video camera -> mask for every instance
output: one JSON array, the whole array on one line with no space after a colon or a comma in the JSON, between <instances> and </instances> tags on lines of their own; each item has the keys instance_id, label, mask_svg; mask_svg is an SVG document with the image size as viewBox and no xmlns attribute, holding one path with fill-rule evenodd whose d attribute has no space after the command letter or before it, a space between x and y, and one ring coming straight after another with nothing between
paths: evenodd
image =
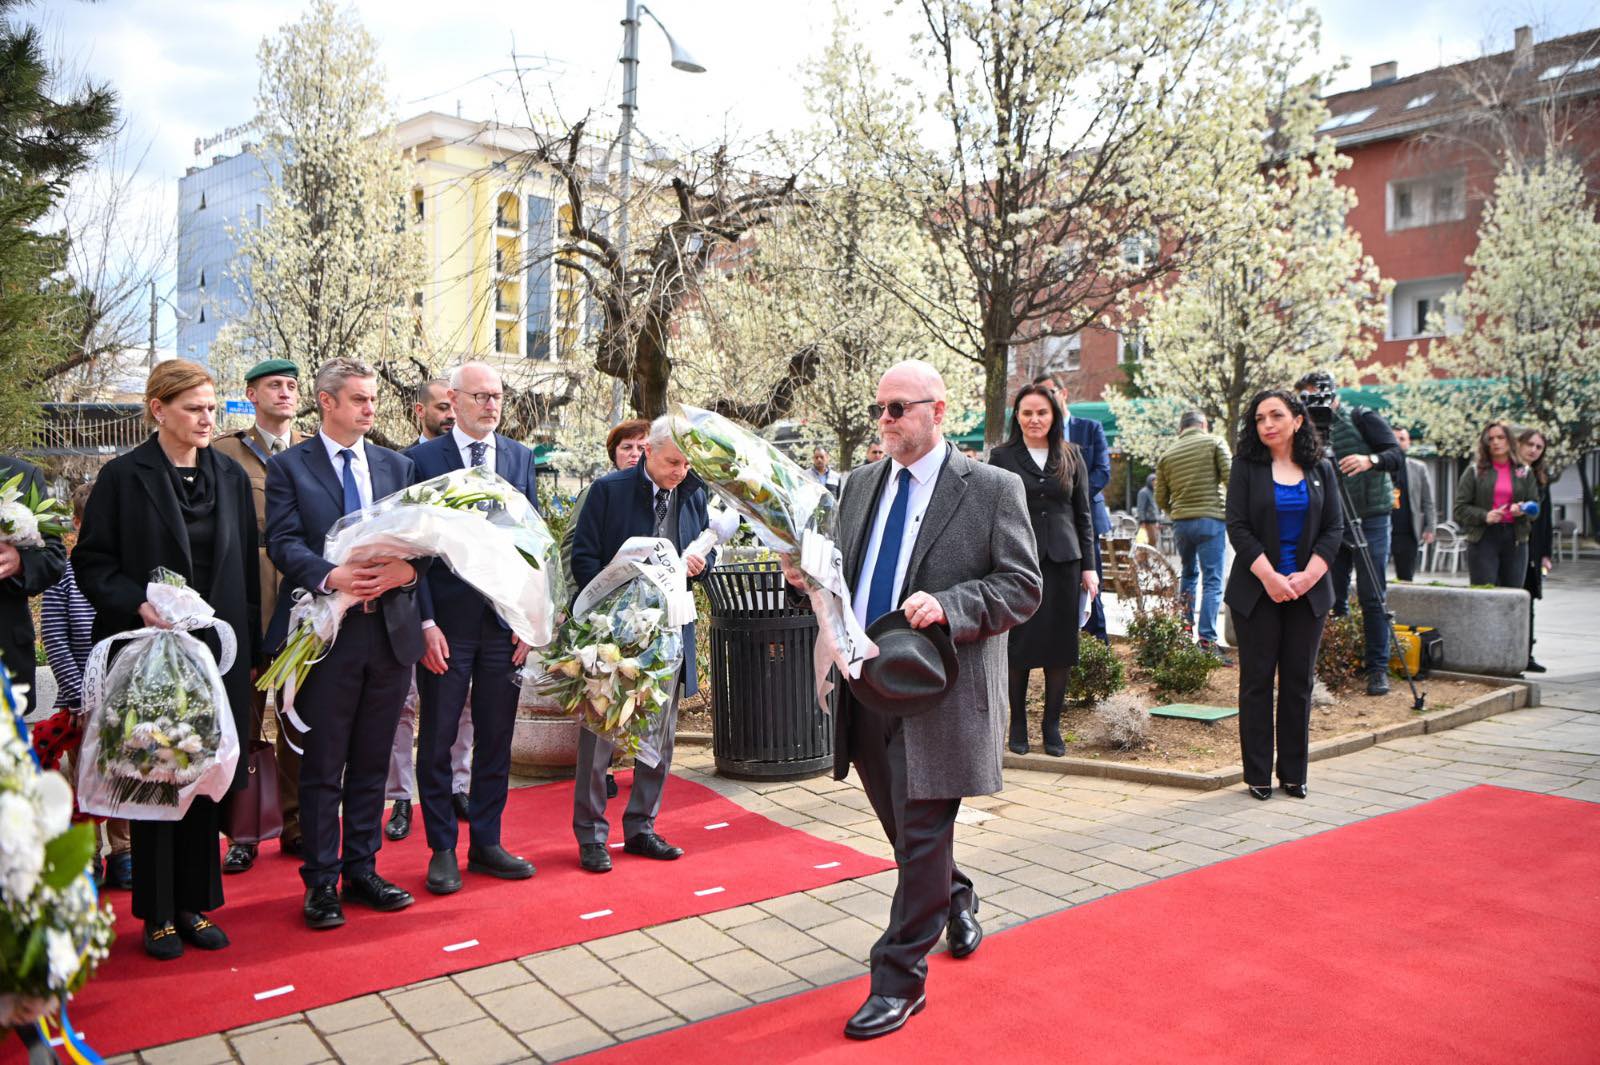
<instances>
[{"instance_id":1,"label":"video camera","mask_svg":"<svg viewBox=\"0 0 1600 1065\"><path fill-rule=\"evenodd\" d=\"M1297 386L1297 391L1311 421L1322 440L1326 441L1332 426L1335 403L1337 399L1336 385L1331 375L1323 371L1315 371L1302 378Z\"/></svg>"}]
</instances>

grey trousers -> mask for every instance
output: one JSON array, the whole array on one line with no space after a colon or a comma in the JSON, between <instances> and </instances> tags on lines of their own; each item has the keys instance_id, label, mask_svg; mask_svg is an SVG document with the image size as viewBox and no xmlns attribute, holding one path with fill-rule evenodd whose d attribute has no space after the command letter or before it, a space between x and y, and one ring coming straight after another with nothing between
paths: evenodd
<instances>
[{"instance_id":1,"label":"grey trousers","mask_svg":"<svg viewBox=\"0 0 1600 1065\"><path fill-rule=\"evenodd\" d=\"M396 731L386 785L385 801L404 800L414 802L418 799L415 768L416 729L418 716L419 697L414 675ZM451 746L452 792L467 795L470 787L470 762L474 739L470 713L462 713L455 743Z\"/></svg>"},{"instance_id":2,"label":"grey trousers","mask_svg":"<svg viewBox=\"0 0 1600 1065\"><path fill-rule=\"evenodd\" d=\"M580 729L575 776L573 830L579 844L606 843L609 835L609 823L605 815L607 801L605 777L611 765L614 745L586 729ZM635 764L632 790L623 818L624 840L644 832L652 832L662 804L665 784L670 774L679 702L683 687L681 679L674 689L669 707L659 723L656 736L661 757L655 768Z\"/></svg>"}]
</instances>

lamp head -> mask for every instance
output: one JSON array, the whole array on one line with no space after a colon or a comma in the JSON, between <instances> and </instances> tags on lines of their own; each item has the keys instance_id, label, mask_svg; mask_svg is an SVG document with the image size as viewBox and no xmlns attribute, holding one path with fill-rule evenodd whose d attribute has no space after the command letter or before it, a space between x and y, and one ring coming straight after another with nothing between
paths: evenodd
<instances>
[{"instance_id":1,"label":"lamp head","mask_svg":"<svg viewBox=\"0 0 1600 1065\"><path fill-rule=\"evenodd\" d=\"M671 53L671 66L678 70L690 73L703 73L707 69L695 60L686 49L679 45L658 17L644 5L640 4L638 9L641 14L648 15L658 26L667 40Z\"/></svg>"}]
</instances>

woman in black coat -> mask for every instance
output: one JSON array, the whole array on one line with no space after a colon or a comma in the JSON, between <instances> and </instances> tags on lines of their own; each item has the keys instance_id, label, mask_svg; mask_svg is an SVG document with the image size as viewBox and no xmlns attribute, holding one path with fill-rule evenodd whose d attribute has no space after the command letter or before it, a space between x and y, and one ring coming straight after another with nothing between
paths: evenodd
<instances>
[{"instance_id":1,"label":"woman in black coat","mask_svg":"<svg viewBox=\"0 0 1600 1065\"><path fill-rule=\"evenodd\" d=\"M1516 436L1517 451L1521 460L1528 468L1538 486L1538 501L1541 509L1533 521L1529 537L1524 588L1530 595L1529 640L1529 657L1526 672L1545 673L1547 669L1536 661L1533 655L1534 637L1534 600L1542 599L1543 576L1553 567L1556 552L1554 546L1554 526L1548 470L1544 461L1547 444L1544 434L1536 428L1524 428Z\"/></svg>"},{"instance_id":2,"label":"woman in black coat","mask_svg":"<svg viewBox=\"0 0 1600 1065\"><path fill-rule=\"evenodd\" d=\"M1278 779L1287 795L1306 798L1311 695L1320 636L1335 595L1328 570L1340 546L1344 523L1332 465L1322 457L1316 433L1299 398L1285 390L1268 390L1255 395L1240 426L1226 501L1227 532L1236 555L1224 595L1237 631L1240 676L1239 724L1244 780L1253 797L1270 799L1275 731ZM1273 705L1274 679L1277 683L1276 730Z\"/></svg>"},{"instance_id":3,"label":"woman in black coat","mask_svg":"<svg viewBox=\"0 0 1600 1065\"><path fill-rule=\"evenodd\" d=\"M1011 436L991 452L989 463L1017 474L1023 482L1043 576L1042 604L1029 620L1011 630L1008 637L1010 724L1008 748L1019 755L1029 752L1026 705L1029 676L1034 668L1044 668L1046 684L1043 736L1046 754L1058 757L1066 754L1059 727L1070 670L1077 664L1081 589L1092 598L1098 591L1098 578L1092 566L1083 567L1083 558L1091 555L1094 539L1087 467L1078 447L1065 439L1064 414L1053 396L1038 384L1022 388L1014 401Z\"/></svg>"},{"instance_id":4,"label":"woman in black coat","mask_svg":"<svg viewBox=\"0 0 1600 1065\"><path fill-rule=\"evenodd\" d=\"M241 466L210 448L217 404L211 377L201 366L182 360L169 360L151 371L146 390L147 415L158 431L134 450L107 463L94 484L72 560L80 588L95 608L94 640L147 626L167 627L145 595L152 573L162 566L181 575L235 632L236 658L223 679L242 746L251 720L252 670L260 650L257 532L250 482ZM181 956L184 942L212 951L229 945L226 935L205 914L223 905L219 854L220 808L214 801L198 796L180 821L131 820L133 875L132 911L145 922L144 949L159 960ZM248 761L241 756L232 786L236 790L244 786ZM201 629L195 633L217 656L220 646L213 633Z\"/></svg>"}]
</instances>

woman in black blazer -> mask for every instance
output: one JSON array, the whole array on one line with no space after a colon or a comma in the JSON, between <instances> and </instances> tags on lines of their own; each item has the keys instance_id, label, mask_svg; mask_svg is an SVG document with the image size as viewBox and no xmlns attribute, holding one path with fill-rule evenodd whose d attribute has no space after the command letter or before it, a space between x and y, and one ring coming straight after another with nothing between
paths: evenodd
<instances>
[{"instance_id":1,"label":"woman in black blazer","mask_svg":"<svg viewBox=\"0 0 1600 1065\"><path fill-rule=\"evenodd\" d=\"M1320 635L1335 594L1327 572L1340 546L1344 522L1332 465L1322 457L1317 435L1299 398L1285 390L1267 390L1255 395L1240 426L1226 502L1227 533L1236 555L1224 595L1237 631L1240 675L1239 724L1244 780L1255 799L1270 799L1274 740L1273 700L1274 678L1277 682L1277 776L1286 794L1306 798L1311 696Z\"/></svg>"},{"instance_id":2,"label":"woman in black blazer","mask_svg":"<svg viewBox=\"0 0 1600 1065\"><path fill-rule=\"evenodd\" d=\"M1039 608L1028 621L1012 629L1008 637L1010 723L1009 750L1020 755L1028 752L1026 701L1030 672L1037 667L1045 670L1046 692L1043 734L1045 753L1058 757L1066 754L1059 727L1070 670L1077 664L1081 587L1092 597L1098 592L1098 578L1092 566L1082 566L1094 543L1087 467L1078 447L1065 439L1064 416L1054 397L1038 384L1021 389L1014 401L1010 438L991 452L989 463L1017 474L1023 482L1043 576L1043 598Z\"/></svg>"},{"instance_id":3,"label":"woman in black blazer","mask_svg":"<svg viewBox=\"0 0 1600 1065\"><path fill-rule=\"evenodd\" d=\"M183 359L159 363L147 379L146 416L158 426L155 434L133 450L106 463L91 492L72 560L80 588L95 608L94 640L146 626L167 627L146 598L146 584L161 566L181 575L235 632L236 659L223 678L241 744L251 721L252 670L260 650L257 529L249 479L241 466L210 448L217 404L212 379L202 367ZM227 936L205 915L223 904L219 853L220 807L200 796L180 821L130 821L133 873L132 911L145 922L144 949L159 960L181 956L184 942L209 951L228 946ZM241 756L232 787L243 788L248 760ZM202 629L196 633L216 655L220 649L214 635Z\"/></svg>"}]
</instances>

